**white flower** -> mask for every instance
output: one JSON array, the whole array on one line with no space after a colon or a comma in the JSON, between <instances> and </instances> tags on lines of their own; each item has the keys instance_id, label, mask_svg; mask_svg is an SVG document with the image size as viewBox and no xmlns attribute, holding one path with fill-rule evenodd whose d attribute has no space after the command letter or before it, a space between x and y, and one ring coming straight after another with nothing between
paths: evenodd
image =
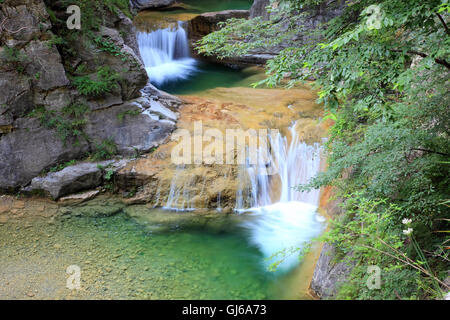
<instances>
[{"instance_id":1,"label":"white flower","mask_svg":"<svg viewBox=\"0 0 450 320\"><path fill-rule=\"evenodd\" d=\"M406 218L402 220L402 223L406 225L410 224L412 221L412 219L408 219Z\"/></svg>"},{"instance_id":2,"label":"white flower","mask_svg":"<svg viewBox=\"0 0 450 320\"><path fill-rule=\"evenodd\" d=\"M406 229L408 230L403 230L403 233L406 235L410 235L412 233L413 229L411 228Z\"/></svg>"}]
</instances>

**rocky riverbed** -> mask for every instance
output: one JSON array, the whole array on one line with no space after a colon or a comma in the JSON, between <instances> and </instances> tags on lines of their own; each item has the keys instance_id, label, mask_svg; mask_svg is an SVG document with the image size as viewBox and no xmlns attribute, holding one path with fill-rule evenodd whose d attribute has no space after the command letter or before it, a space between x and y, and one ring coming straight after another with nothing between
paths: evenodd
<instances>
[{"instance_id":1,"label":"rocky riverbed","mask_svg":"<svg viewBox=\"0 0 450 320\"><path fill-rule=\"evenodd\" d=\"M192 42L218 28L218 23L232 17L267 17L267 1L255 1L251 10L222 10L206 13L207 1L196 7L189 1L182 5L169 1L131 1L134 11L157 8L165 13L142 11L133 22L125 11L107 11L90 38L70 36L60 30L65 8L43 0L23 1L4 0L0 5L0 92L8 92L0 98L0 191L9 193L0 197L0 298L10 299L224 299L309 298L309 285L320 248L316 247L302 264L285 274L275 275L264 268L264 256L250 241L241 224L246 217L233 214L238 190L250 181L240 180L238 166L192 166L181 170L171 163L171 151L175 144L170 138L174 129L185 129L192 133L194 121L201 121L205 128L279 129L284 135L295 120L298 124L298 137L307 144L321 143L330 122L320 122L323 113L315 101L316 95L308 86L291 89L250 89L249 84L265 77L259 68L253 66L240 74L241 82L218 88L211 82L210 90L188 90L178 97L157 89L150 83L136 40L135 26L145 32L172 25L174 21L186 21ZM313 282L313 289L325 298L332 295L336 281L345 277L349 270L333 273L334 263L322 255ZM104 80L105 75L112 77L114 83L101 95L85 94L76 82L91 83ZM264 63L270 56L256 52L247 57L237 57L220 63L240 67ZM66 288L67 266L78 265L82 271L82 290L70 290ZM322 191L321 210L337 211L330 200L331 190ZM185 202L198 211L178 213L154 208L168 205L174 209L185 209ZM272 196L276 200L280 192L275 180ZM175 201L169 201L173 190L179 194ZM96 159L98 153L107 159Z\"/></svg>"}]
</instances>

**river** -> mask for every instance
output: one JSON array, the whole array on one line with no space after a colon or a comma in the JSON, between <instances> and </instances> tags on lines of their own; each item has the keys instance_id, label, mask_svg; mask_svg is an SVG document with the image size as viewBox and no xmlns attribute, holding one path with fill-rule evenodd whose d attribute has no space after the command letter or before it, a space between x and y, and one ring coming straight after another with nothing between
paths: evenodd
<instances>
[{"instance_id":1,"label":"river","mask_svg":"<svg viewBox=\"0 0 450 320\"><path fill-rule=\"evenodd\" d=\"M292 189L300 183L305 183L323 167L321 136L305 142L305 129L317 122L317 117L296 119L305 107L314 108L313 95L306 89L300 91L300 97L307 95L306 102L296 96L290 96L280 89L249 89L250 84L264 77L259 68L236 70L192 59L184 20L178 20L178 16L194 15L202 12L229 9L248 9L251 2L242 0L221 1L219 6L212 6L210 1L186 1L190 8L162 13L145 13L137 17L139 24L158 15L175 19L176 23L155 28L155 22L150 20L153 30L139 29L138 41L143 59L151 80L159 88L187 99L218 99L218 105L231 101L242 107L242 99L252 108L233 114L249 126L261 120L254 112L271 103L265 96L272 96L279 101L281 96L291 99L280 107L273 103L263 111L272 116L278 111L292 113L284 122L283 130L271 141L272 151L271 162L277 167L277 174L269 176L265 166L241 165L236 177L224 177L237 181L232 213L222 213L225 191L217 191L213 206L206 204L201 208L188 201L207 193L195 180L178 182L177 177L190 172L184 167L177 167L172 171L165 195L157 206L133 206L118 209L114 215L105 214L97 202L73 209L70 215L49 221L38 219L23 223L0 224L0 243L4 244L0 254L0 281L8 284L0 289L0 298L81 299L309 299L308 287L318 250L316 244L302 261L297 255L311 240L322 232L325 226L324 220L317 212L320 194L319 189L303 194ZM72 265L79 266L81 271L81 290L68 290L66 268ZM188 125L193 118L183 108L184 120L180 125ZM106 199L100 206L111 206Z\"/></svg>"}]
</instances>

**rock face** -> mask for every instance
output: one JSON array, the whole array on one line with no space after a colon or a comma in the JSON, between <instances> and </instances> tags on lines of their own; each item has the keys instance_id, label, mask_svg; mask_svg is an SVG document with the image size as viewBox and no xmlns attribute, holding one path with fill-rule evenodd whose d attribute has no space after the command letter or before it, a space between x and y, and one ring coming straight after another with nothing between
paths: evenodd
<instances>
[{"instance_id":1,"label":"rock face","mask_svg":"<svg viewBox=\"0 0 450 320\"><path fill-rule=\"evenodd\" d=\"M153 9L165 7L169 6L175 3L177 1L175 0L131 0L130 2L132 6L132 8L139 11L147 9Z\"/></svg>"},{"instance_id":2,"label":"rock face","mask_svg":"<svg viewBox=\"0 0 450 320\"><path fill-rule=\"evenodd\" d=\"M208 34L220 29L218 24L232 18L248 18L251 13L247 10L224 10L226 11L215 12L211 12L202 14L189 21L188 29L189 31L189 38L197 40Z\"/></svg>"},{"instance_id":3,"label":"rock face","mask_svg":"<svg viewBox=\"0 0 450 320\"><path fill-rule=\"evenodd\" d=\"M344 257L339 259L339 262L334 261L336 255L335 248L326 242L323 246L319 259L316 265L310 287L319 297L324 299L331 298L335 296L340 285L346 281L354 265L354 263L350 261L351 256L350 254Z\"/></svg>"},{"instance_id":4,"label":"rock face","mask_svg":"<svg viewBox=\"0 0 450 320\"><path fill-rule=\"evenodd\" d=\"M172 121L164 121L157 118L153 118L147 114L142 114L142 108L138 101L131 102L110 107L110 108L93 112L89 116L89 120L86 126L85 132L93 139L99 142L112 138L117 147L120 154L131 156L135 155L137 151L143 153L150 151L153 148L164 142L175 128L175 123ZM137 112L137 115L132 114Z\"/></svg>"},{"instance_id":5,"label":"rock face","mask_svg":"<svg viewBox=\"0 0 450 320\"><path fill-rule=\"evenodd\" d=\"M269 19L269 14L267 10L266 11L266 7L270 5L270 0L254 0L254 2L250 10L250 18L261 17L265 20Z\"/></svg>"},{"instance_id":6,"label":"rock face","mask_svg":"<svg viewBox=\"0 0 450 320\"><path fill-rule=\"evenodd\" d=\"M33 84L36 89L40 91L49 91L61 87L67 86L69 83L63 66L61 62L61 57L56 48L52 46L48 41L44 41L32 40L24 48L24 55L28 58L31 63L28 64L26 68L26 73L30 75L35 75L35 80Z\"/></svg>"},{"instance_id":7,"label":"rock face","mask_svg":"<svg viewBox=\"0 0 450 320\"><path fill-rule=\"evenodd\" d=\"M352 254L350 253L342 256L342 254L338 256L335 247L329 243L325 243L314 270L314 274L310 284L310 288L318 296L324 299L331 299L335 297L341 284L345 283L355 264L352 260ZM343 213L343 209L340 205L344 201L340 197L336 198L335 190L331 187L322 188L320 202L320 208L327 211L328 216L337 217Z\"/></svg>"},{"instance_id":8,"label":"rock face","mask_svg":"<svg viewBox=\"0 0 450 320\"><path fill-rule=\"evenodd\" d=\"M13 189L28 183L43 170L57 163L67 161L75 158L89 150L89 146L85 140L80 140L76 145L74 139L69 139L65 144L56 136L54 131L42 127L37 119L18 118L14 123L14 129L11 133L0 136L0 161L2 164L0 167L0 186L4 189Z\"/></svg>"},{"instance_id":9,"label":"rock face","mask_svg":"<svg viewBox=\"0 0 450 320\"><path fill-rule=\"evenodd\" d=\"M142 63L132 21L118 9L103 12L103 22L98 31L93 30L91 35L69 38L61 30L65 29L66 7L60 2L37 0L5 0L0 3L0 162L0 191L13 191L25 186L43 171L70 160L82 158L94 151L105 139L115 144L119 154L127 156L146 152L166 140L175 127L180 100L158 90L151 86L147 88L148 76ZM74 78L87 83L105 81L103 77L111 77L106 90L100 94L83 93L74 82ZM155 6L166 5L174 1L132 1L137 4L146 4ZM62 21L52 25L46 6ZM64 38L65 50L53 44L55 38Z\"/></svg>"}]
</instances>

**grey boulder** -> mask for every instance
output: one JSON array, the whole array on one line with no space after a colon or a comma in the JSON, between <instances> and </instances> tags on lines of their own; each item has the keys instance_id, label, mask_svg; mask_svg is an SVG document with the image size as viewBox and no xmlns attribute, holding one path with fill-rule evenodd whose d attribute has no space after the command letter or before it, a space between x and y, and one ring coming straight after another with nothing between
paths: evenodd
<instances>
[{"instance_id":1,"label":"grey boulder","mask_svg":"<svg viewBox=\"0 0 450 320\"><path fill-rule=\"evenodd\" d=\"M79 139L78 144L74 139L70 138L64 143L53 130L42 127L38 119L24 118L20 118L14 122L14 129L11 133L0 136L0 189L4 190L16 188L27 184L44 170L57 163L65 162L79 157L80 155L89 151L89 145L85 140Z\"/></svg>"},{"instance_id":2,"label":"grey boulder","mask_svg":"<svg viewBox=\"0 0 450 320\"><path fill-rule=\"evenodd\" d=\"M46 192L56 199L66 195L72 194L77 192L94 188L98 186L102 183L102 171L96 163L82 163L80 164L68 167L58 172L50 173L44 177L37 177L33 179L30 186L24 189L25 191L42 190Z\"/></svg>"}]
</instances>

